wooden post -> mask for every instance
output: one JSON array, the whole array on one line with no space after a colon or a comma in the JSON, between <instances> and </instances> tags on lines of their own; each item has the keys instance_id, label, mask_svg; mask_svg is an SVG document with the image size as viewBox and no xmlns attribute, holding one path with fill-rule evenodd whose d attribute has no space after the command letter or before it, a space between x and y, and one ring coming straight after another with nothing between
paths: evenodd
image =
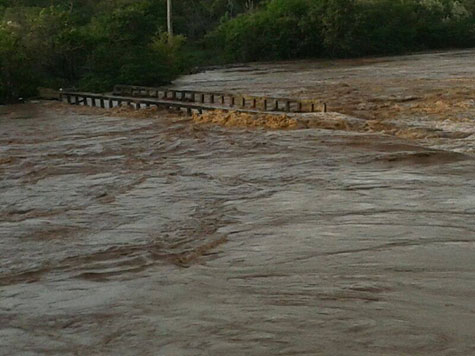
<instances>
[{"instance_id":1,"label":"wooden post","mask_svg":"<svg viewBox=\"0 0 475 356\"><path fill-rule=\"evenodd\" d=\"M101 108L105 108L105 104L104 99L102 96L100 99L100 104Z\"/></svg>"},{"instance_id":2,"label":"wooden post","mask_svg":"<svg viewBox=\"0 0 475 356\"><path fill-rule=\"evenodd\" d=\"M171 42L173 35L172 13L172 0L167 0L167 28L169 44Z\"/></svg>"},{"instance_id":3,"label":"wooden post","mask_svg":"<svg viewBox=\"0 0 475 356\"><path fill-rule=\"evenodd\" d=\"M221 104L223 104L224 106L225 102L225 96L223 95L221 95Z\"/></svg>"},{"instance_id":4,"label":"wooden post","mask_svg":"<svg viewBox=\"0 0 475 356\"><path fill-rule=\"evenodd\" d=\"M66 95L67 99L67 103L70 104L72 103L71 98L72 97L68 94Z\"/></svg>"},{"instance_id":5,"label":"wooden post","mask_svg":"<svg viewBox=\"0 0 475 356\"><path fill-rule=\"evenodd\" d=\"M231 96L231 106L234 106L235 104L235 97L233 96Z\"/></svg>"},{"instance_id":6,"label":"wooden post","mask_svg":"<svg viewBox=\"0 0 475 356\"><path fill-rule=\"evenodd\" d=\"M288 112L290 111L290 102L288 99L286 102L285 111Z\"/></svg>"},{"instance_id":7,"label":"wooden post","mask_svg":"<svg viewBox=\"0 0 475 356\"><path fill-rule=\"evenodd\" d=\"M278 111L279 107L279 103L278 99L276 99L274 105L274 110L277 111Z\"/></svg>"},{"instance_id":8,"label":"wooden post","mask_svg":"<svg viewBox=\"0 0 475 356\"><path fill-rule=\"evenodd\" d=\"M202 94L200 94L200 102L203 103L205 102L205 96L202 92Z\"/></svg>"},{"instance_id":9,"label":"wooden post","mask_svg":"<svg viewBox=\"0 0 475 356\"><path fill-rule=\"evenodd\" d=\"M242 97L241 100L241 106L245 108L246 104L246 100L245 97Z\"/></svg>"},{"instance_id":10,"label":"wooden post","mask_svg":"<svg viewBox=\"0 0 475 356\"><path fill-rule=\"evenodd\" d=\"M325 102L323 105L322 111L325 113L327 112L327 105Z\"/></svg>"},{"instance_id":11,"label":"wooden post","mask_svg":"<svg viewBox=\"0 0 475 356\"><path fill-rule=\"evenodd\" d=\"M75 99L75 105L79 105L79 98L76 94Z\"/></svg>"},{"instance_id":12,"label":"wooden post","mask_svg":"<svg viewBox=\"0 0 475 356\"><path fill-rule=\"evenodd\" d=\"M111 98L109 98L109 109L113 108L113 99Z\"/></svg>"},{"instance_id":13,"label":"wooden post","mask_svg":"<svg viewBox=\"0 0 475 356\"><path fill-rule=\"evenodd\" d=\"M302 112L302 102L299 101L298 104L298 110L297 108L298 112Z\"/></svg>"},{"instance_id":14,"label":"wooden post","mask_svg":"<svg viewBox=\"0 0 475 356\"><path fill-rule=\"evenodd\" d=\"M311 112L315 112L315 105L313 102L311 105Z\"/></svg>"},{"instance_id":15,"label":"wooden post","mask_svg":"<svg viewBox=\"0 0 475 356\"><path fill-rule=\"evenodd\" d=\"M214 103L214 94L210 94L210 102L213 103Z\"/></svg>"},{"instance_id":16,"label":"wooden post","mask_svg":"<svg viewBox=\"0 0 475 356\"><path fill-rule=\"evenodd\" d=\"M263 110L266 111L267 111L267 99L264 99L263 102Z\"/></svg>"}]
</instances>

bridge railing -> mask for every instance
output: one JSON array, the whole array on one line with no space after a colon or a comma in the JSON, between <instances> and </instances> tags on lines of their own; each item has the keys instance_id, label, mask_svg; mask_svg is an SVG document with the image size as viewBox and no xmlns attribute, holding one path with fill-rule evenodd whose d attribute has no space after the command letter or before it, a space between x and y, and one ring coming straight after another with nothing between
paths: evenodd
<instances>
[{"instance_id":1,"label":"bridge railing","mask_svg":"<svg viewBox=\"0 0 475 356\"><path fill-rule=\"evenodd\" d=\"M201 113L205 110L217 110L214 106L207 104L164 100L153 98L122 96L80 92L63 91L60 100L65 101L69 104L106 108L108 109L124 105L138 109L145 107L149 107L153 106L165 108L172 108L184 110L189 114L193 112ZM243 111L241 108L237 110Z\"/></svg>"},{"instance_id":2,"label":"bridge railing","mask_svg":"<svg viewBox=\"0 0 475 356\"><path fill-rule=\"evenodd\" d=\"M125 85L116 85L114 88L114 95L151 98L174 101L188 102L213 105L234 108L232 107L247 108L256 110L271 111L291 112L300 113L322 111L326 111L326 105L312 100L300 100L287 98L248 96L228 93L211 92L152 87Z\"/></svg>"}]
</instances>

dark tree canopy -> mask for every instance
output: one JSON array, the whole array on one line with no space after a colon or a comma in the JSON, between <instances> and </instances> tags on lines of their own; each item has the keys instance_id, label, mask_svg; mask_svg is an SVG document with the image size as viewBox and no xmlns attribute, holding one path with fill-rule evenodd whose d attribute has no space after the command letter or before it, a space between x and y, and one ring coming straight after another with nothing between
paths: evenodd
<instances>
[{"instance_id":1,"label":"dark tree canopy","mask_svg":"<svg viewBox=\"0 0 475 356\"><path fill-rule=\"evenodd\" d=\"M181 73L200 65L239 61L270 60L317 57L342 57L393 54L419 50L475 46L475 0L174 0L173 24L176 35L170 42L166 33L166 0L0 0L0 102L13 101L19 97L33 96L39 86L55 88L75 86L84 90L105 91L116 83L155 85L167 83Z\"/></svg>"}]
</instances>

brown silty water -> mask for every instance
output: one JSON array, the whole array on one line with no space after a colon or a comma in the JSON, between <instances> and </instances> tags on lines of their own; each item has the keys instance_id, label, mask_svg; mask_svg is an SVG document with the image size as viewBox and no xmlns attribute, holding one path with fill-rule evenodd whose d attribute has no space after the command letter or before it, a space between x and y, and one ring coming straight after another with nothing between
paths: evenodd
<instances>
[{"instance_id":1,"label":"brown silty water","mask_svg":"<svg viewBox=\"0 0 475 356\"><path fill-rule=\"evenodd\" d=\"M473 150L473 108L470 102L473 91L473 51L354 61L256 64L207 72L182 78L174 84L178 87L324 99L336 113L308 115L295 121L294 117L258 117L258 128L246 115L217 113L192 117L156 110L132 111L122 108L111 111L46 103L1 107L0 116L0 354L191 355L271 355L470 355L475 353L475 258L475 190Z\"/></svg>"}]
</instances>

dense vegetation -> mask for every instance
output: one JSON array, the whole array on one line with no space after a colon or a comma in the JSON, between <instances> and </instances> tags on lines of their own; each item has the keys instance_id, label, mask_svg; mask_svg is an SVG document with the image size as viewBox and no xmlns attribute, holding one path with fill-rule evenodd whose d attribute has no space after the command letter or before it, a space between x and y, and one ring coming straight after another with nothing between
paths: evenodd
<instances>
[{"instance_id":1,"label":"dense vegetation","mask_svg":"<svg viewBox=\"0 0 475 356\"><path fill-rule=\"evenodd\" d=\"M219 43L230 60L286 59L300 57L331 56L359 56L379 54L391 54L417 50L475 46L475 24L474 9L475 1L429 0L273 0L260 10L221 24L211 37L215 42ZM253 32L260 36L251 36Z\"/></svg>"},{"instance_id":2,"label":"dense vegetation","mask_svg":"<svg viewBox=\"0 0 475 356\"><path fill-rule=\"evenodd\" d=\"M475 46L475 0L174 0L174 27L176 35L170 40L166 32L166 0L0 0L0 103L34 95L40 86L53 88L74 86L86 90L106 91L115 83L154 85L162 84L197 65L236 61L244 61L309 57L335 57L398 53L417 50Z\"/></svg>"}]
</instances>

